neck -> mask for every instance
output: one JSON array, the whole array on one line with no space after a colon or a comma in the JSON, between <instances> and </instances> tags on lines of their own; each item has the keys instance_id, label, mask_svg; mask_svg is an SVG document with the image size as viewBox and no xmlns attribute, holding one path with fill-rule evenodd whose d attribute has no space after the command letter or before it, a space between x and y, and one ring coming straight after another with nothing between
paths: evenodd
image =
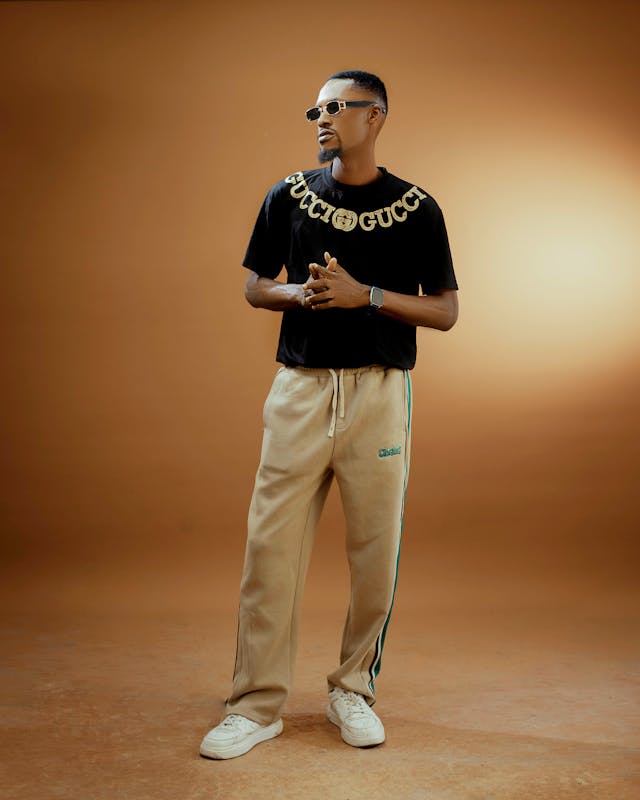
<instances>
[{"instance_id":1,"label":"neck","mask_svg":"<svg viewBox=\"0 0 640 800\"><path fill-rule=\"evenodd\" d=\"M332 161L331 169L333 178L338 182L350 185L363 185L374 182L380 177L380 173L376 164L374 152L346 158L343 154Z\"/></svg>"}]
</instances>

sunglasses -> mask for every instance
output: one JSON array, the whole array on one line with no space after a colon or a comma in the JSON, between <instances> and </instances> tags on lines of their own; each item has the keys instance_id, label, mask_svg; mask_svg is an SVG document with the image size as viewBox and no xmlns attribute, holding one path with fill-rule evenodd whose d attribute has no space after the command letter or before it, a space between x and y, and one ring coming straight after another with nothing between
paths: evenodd
<instances>
[{"instance_id":1,"label":"sunglasses","mask_svg":"<svg viewBox=\"0 0 640 800\"><path fill-rule=\"evenodd\" d=\"M312 122L318 120L324 110L329 116L335 116L348 107L366 107L379 104L372 101L363 100L357 101L331 100L323 106L317 106L310 108L305 112L307 121ZM382 112L386 114L386 109L381 107Z\"/></svg>"}]
</instances>

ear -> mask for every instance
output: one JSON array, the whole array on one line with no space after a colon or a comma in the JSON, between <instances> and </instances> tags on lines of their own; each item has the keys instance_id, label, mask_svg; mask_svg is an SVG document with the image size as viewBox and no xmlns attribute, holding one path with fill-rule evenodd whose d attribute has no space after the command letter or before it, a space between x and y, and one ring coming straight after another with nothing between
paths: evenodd
<instances>
[{"instance_id":1,"label":"ear","mask_svg":"<svg viewBox=\"0 0 640 800\"><path fill-rule=\"evenodd\" d=\"M379 105L375 105L370 107L369 112L369 122L372 123L379 121L384 121L384 115L382 109Z\"/></svg>"}]
</instances>

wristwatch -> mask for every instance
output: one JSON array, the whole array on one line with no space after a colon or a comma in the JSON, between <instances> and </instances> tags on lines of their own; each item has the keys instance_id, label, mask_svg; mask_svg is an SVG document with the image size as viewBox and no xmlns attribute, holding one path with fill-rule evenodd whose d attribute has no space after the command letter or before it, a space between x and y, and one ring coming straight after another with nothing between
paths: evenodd
<instances>
[{"instance_id":1,"label":"wristwatch","mask_svg":"<svg viewBox=\"0 0 640 800\"><path fill-rule=\"evenodd\" d=\"M384 300L384 294L383 290L377 287L372 286L370 290L369 301L371 309L378 310L382 307Z\"/></svg>"}]
</instances>

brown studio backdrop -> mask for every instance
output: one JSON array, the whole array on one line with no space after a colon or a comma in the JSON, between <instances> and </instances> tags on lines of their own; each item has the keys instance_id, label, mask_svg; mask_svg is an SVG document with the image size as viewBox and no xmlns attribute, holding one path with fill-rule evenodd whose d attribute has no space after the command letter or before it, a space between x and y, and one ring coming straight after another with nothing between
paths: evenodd
<instances>
[{"instance_id":1,"label":"brown studio backdrop","mask_svg":"<svg viewBox=\"0 0 640 800\"><path fill-rule=\"evenodd\" d=\"M596 603L632 596L639 516L635 488L640 460L638 441L638 166L637 39L640 15L635 4L468 2L353 3L332 13L298 3L3 3L0 12L2 80L2 235L4 391L2 527L6 590L21 589L37 605L104 603L139 607L181 603L235 607L247 508L259 452L262 403L272 377L279 316L250 309L241 296L246 272L239 266L261 198L285 174L315 165L315 136L301 116L330 72L355 66L378 72L389 85L390 114L379 144L379 163L432 192L445 211L461 293L461 320L451 332L420 331L414 382L414 446L402 562L401 601L422 604L457 600L556 603L590 595ZM345 585L340 507L334 493L322 524L309 583L309 599L342 605L345 595L325 588Z\"/></svg>"}]
</instances>

